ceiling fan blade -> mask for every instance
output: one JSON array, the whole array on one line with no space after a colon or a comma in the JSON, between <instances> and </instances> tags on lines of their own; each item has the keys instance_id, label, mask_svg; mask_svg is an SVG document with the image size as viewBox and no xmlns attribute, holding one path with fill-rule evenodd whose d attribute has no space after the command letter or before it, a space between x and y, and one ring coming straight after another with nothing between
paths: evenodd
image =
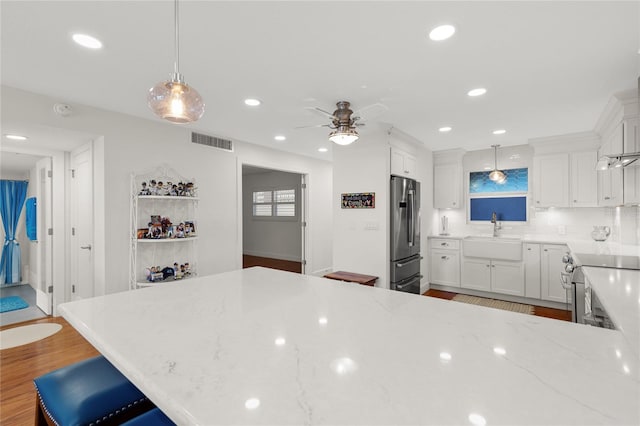
<instances>
[{"instance_id":1,"label":"ceiling fan blade","mask_svg":"<svg viewBox=\"0 0 640 426\"><path fill-rule=\"evenodd\" d=\"M337 120L337 118L331 113L320 108L316 107L305 107L305 109L316 113L329 118L333 120Z\"/></svg>"},{"instance_id":2,"label":"ceiling fan blade","mask_svg":"<svg viewBox=\"0 0 640 426\"><path fill-rule=\"evenodd\" d=\"M387 106L381 103L376 103L363 107L356 111L352 115L352 120L356 121L359 120L369 120L373 118L377 117L388 111L389 109Z\"/></svg>"},{"instance_id":3,"label":"ceiling fan blade","mask_svg":"<svg viewBox=\"0 0 640 426\"><path fill-rule=\"evenodd\" d=\"M317 125L313 125L299 126L293 128L295 129L312 128L326 127L330 127L330 124L318 124Z\"/></svg>"}]
</instances>

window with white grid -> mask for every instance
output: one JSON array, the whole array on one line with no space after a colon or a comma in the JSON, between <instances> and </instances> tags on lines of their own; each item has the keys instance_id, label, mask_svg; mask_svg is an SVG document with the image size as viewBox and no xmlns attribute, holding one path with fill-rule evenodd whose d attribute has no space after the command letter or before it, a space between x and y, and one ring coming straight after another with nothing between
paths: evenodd
<instances>
[{"instance_id":1,"label":"window with white grid","mask_svg":"<svg viewBox=\"0 0 640 426\"><path fill-rule=\"evenodd\" d=\"M295 189L288 189L284 190L256 191L253 192L253 217L283 217L296 218L296 208L295 204L296 200L296 196Z\"/></svg>"}]
</instances>

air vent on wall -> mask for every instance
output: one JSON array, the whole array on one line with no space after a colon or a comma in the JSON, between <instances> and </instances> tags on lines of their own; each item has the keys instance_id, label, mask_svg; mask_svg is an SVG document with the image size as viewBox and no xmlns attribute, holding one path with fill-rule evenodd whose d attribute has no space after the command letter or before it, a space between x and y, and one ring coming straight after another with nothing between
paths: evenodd
<instances>
[{"instance_id":1,"label":"air vent on wall","mask_svg":"<svg viewBox=\"0 0 640 426\"><path fill-rule=\"evenodd\" d=\"M233 150L233 142L229 140L219 138L207 135L192 132L191 137L191 141L194 143L205 145L224 150L232 152Z\"/></svg>"}]
</instances>

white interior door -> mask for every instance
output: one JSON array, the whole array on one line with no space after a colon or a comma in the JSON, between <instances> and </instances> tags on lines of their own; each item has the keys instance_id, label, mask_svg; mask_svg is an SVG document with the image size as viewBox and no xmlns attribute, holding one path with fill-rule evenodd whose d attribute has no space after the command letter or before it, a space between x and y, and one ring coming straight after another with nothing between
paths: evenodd
<instances>
[{"instance_id":1,"label":"white interior door","mask_svg":"<svg viewBox=\"0 0 640 426\"><path fill-rule=\"evenodd\" d=\"M49 232L52 228L52 163L51 158L47 157L40 160L36 163L37 174L36 199L37 252L36 257L36 285L34 286L36 291L36 305L44 312L48 315L51 315L53 302L53 276L52 245L53 239L51 233Z\"/></svg>"},{"instance_id":2,"label":"white interior door","mask_svg":"<svg viewBox=\"0 0 640 426\"><path fill-rule=\"evenodd\" d=\"M301 273L306 275L306 244L307 220L307 196L308 194L306 180L306 175L301 175L301 192L300 201L301 227Z\"/></svg>"},{"instance_id":3,"label":"white interior door","mask_svg":"<svg viewBox=\"0 0 640 426\"><path fill-rule=\"evenodd\" d=\"M71 222L71 300L94 297L94 257L92 251L93 243L93 166L92 145L89 143L71 152L70 204L71 210L70 218Z\"/></svg>"}]
</instances>

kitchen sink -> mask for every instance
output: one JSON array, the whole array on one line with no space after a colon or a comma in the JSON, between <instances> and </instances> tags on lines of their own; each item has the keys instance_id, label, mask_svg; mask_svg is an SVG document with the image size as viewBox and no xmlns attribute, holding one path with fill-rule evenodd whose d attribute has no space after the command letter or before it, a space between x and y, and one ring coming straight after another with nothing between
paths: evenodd
<instances>
[{"instance_id":1,"label":"kitchen sink","mask_svg":"<svg viewBox=\"0 0 640 426\"><path fill-rule=\"evenodd\" d=\"M506 260L517 261L522 260L522 240L520 236L507 235L503 235L495 237L489 234L484 235L475 235L465 237L463 241L463 255L467 257L476 257L500 260Z\"/></svg>"}]
</instances>

